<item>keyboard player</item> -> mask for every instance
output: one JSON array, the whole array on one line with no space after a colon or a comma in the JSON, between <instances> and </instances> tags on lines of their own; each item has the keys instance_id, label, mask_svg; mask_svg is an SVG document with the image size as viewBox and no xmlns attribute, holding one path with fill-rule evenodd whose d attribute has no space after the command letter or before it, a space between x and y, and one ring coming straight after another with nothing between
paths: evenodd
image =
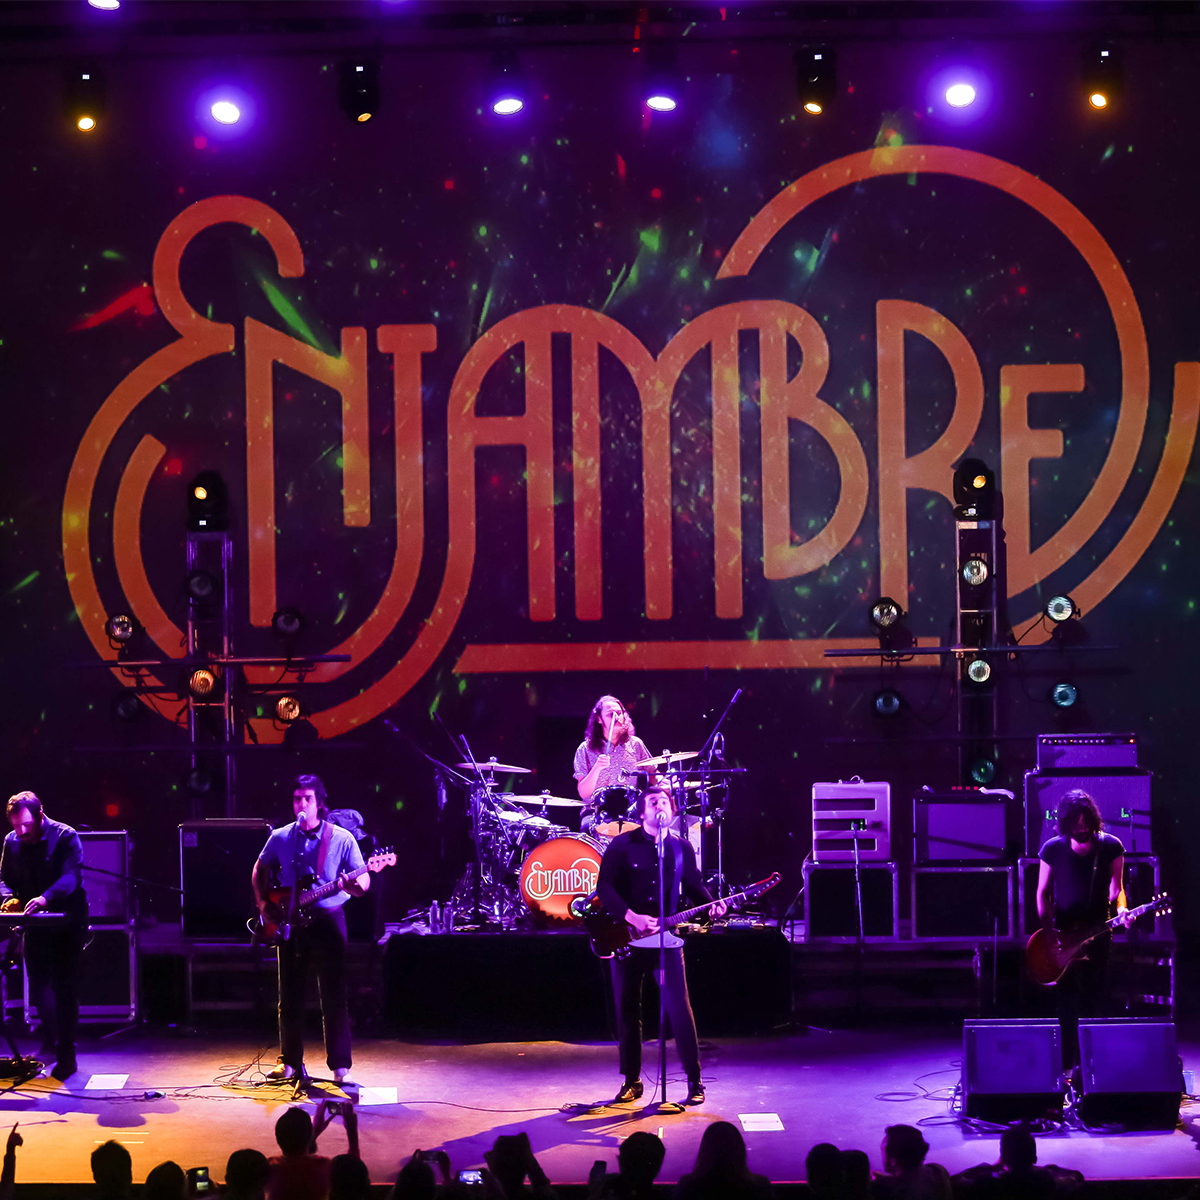
<instances>
[{"instance_id":1,"label":"keyboard player","mask_svg":"<svg viewBox=\"0 0 1200 1200\"><path fill-rule=\"evenodd\" d=\"M78 982L81 956L87 929L87 902L82 880L82 845L78 833L68 825L52 820L44 813L41 801L32 791L22 791L7 801L7 813L11 828L0 851L0 878L11 891L25 914L53 913L66 915L67 921L40 928L34 920L24 930L24 952L31 990L41 1023L41 1053L53 1053L56 1061L51 1076L62 1081L77 1071L75 1042L78 1023Z\"/></svg>"}]
</instances>

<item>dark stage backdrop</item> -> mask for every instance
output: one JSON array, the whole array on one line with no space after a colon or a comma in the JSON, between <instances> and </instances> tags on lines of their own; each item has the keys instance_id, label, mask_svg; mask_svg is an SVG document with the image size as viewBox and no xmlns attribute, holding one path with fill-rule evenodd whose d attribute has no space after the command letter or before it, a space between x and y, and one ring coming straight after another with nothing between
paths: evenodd
<instances>
[{"instance_id":1,"label":"dark stage backdrop","mask_svg":"<svg viewBox=\"0 0 1200 1200\"><path fill-rule=\"evenodd\" d=\"M125 683L103 667L105 613L131 607L161 653L181 654L186 483L201 469L218 469L229 483L238 651L271 654L270 614L292 604L308 617L302 650L353 658L315 671L303 690L321 744L286 752L270 720L250 714L256 746L238 757L237 812L288 818L287 774L309 768L401 853L388 904L393 911L447 892L462 852L456 793L440 819L432 772L416 751L454 758L436 714L482 754L538 768L533 786L571 795L570 758L594 698L617 692L652 748L695 748L734 689L745 689L726 726L729 757L749 769L734 789L726 848L734 881L779 869L798 888L814 781L858 776L890 780L903 848L914 788L958 783L950 671L916 661L884 674L872 659L831 666L824 651L872 644L866 610L880 593L898 598L928 643L949 640L954 610L951 466L968 451L992 463L1005 498L1010 620L1027 644L1047 637L1033 618L1052 592L1074 595L1092 651L1028 655L1000 680L1000 782L1019 792L1039 730L1135 730L1153 779L1165 878L1185 899L1200 861L1196 763L1197 497L1190 466L1200 398L1192 97L1196 65L1189 45L1131 45L1126 104L1102 116L1081 106L1075 47L1024 40L979 44L985 103L956 120L931 97L951 51L935 42L844 47L837 106L819 123L798 114L788 45L696 46L679 112L648 119L639 108L637 59L616 47L529 50L522 61L535 85L525 114L503 122L485 107L478 52L441 51L386 60L379 118L356 127L337 109L334 62L249 51L236 65L252 111L233 137L201 124L197 103L230 63L135 56L109 64L109 119L91 139L62 129L57 64L9 64L0 80L3 260L0 378L4 390L2 759L7 792L30 786L65 820L137 832L139 870L155 879L175 877L175 825L190 814L173 671L143 721L117 726L110 705ZM886 677L907 704L890 723L872 716L871 698ZM1080 703L1060 712L1047 699L1058 678L1078 684Z\"/></svg>"}]
</instances>

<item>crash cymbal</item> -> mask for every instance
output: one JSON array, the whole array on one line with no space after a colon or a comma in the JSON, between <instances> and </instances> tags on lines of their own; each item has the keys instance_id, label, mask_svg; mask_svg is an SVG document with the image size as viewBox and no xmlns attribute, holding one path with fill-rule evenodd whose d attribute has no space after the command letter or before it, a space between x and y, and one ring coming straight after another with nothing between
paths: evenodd
<instances>
[{"instance_id":1,"label":"crash cymbal","mask_svg":"<svg viewBox=\"0 0 1200 1200\"><path fill-rule=\"evenodd\" d=\"M481 771L489 773L498 772L520 774L534 773L531 769L497 762L495 756L485 760L479 761L477 765ZM461 762L453 765L458 769L473 770L475 765L468 762Z\"/></svg>"},{"instance_id":2,"label":"crash cymbal","mask_svg":"<svg viewBox=\"0 0 1200 1200\"><path fill-rule=\"evenodd\" d=\"M699 752L674 752L634 763L635 769L643 769L651 767L667 766L673 763L688 760L698 757Z\"/></svg>"},{"instance_id":3,"label":"crash cymbal","mask_svg":"<svg viewBox=\"0 0 1200 1200\"><path fill-rule=\"evenodd\" d=\"M527 806L540 808L544 805L548 807L561 807L582 808L585 803L581 800L552 796L547 793L532 795L513 795L506 797L510 801Z\"/></svg>"}]
</instances>

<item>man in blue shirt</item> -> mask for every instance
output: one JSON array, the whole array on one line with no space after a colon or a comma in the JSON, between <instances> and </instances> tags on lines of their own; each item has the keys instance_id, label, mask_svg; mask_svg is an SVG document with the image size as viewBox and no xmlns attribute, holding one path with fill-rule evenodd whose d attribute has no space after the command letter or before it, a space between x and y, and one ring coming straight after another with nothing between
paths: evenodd
<instances>
[{"instance_id":1,"label":"man in blue shirt","mask_svg":"<svg viewBox=\"0 0 1200 1200\"><path fill-rule=\"evenodd\" d=\"M51 1076L63 1081L76 1072L75 1040L78 1023L78 982L81 957L88 919L87 899L82 884L82 843L75 829L46 817L40 799L29 790L10 797L6 811L12 830L5 837L0 858L0 877L16 898L20 911L30 915L42 912L66 914L67 921L42 930L32 921L25 931L24 952L31 990L40 1019L43 1050L57 1056Z\"/></svg>"},{"instance_id":2,"label":"man in blue shirt","mask_svg":"<svg viewBox=\"0 0 1200 1200\"><path fill-rule=\"evenodd\" d=\"M265 911L267 891L274 885L301 891L324 884L338 884L334 891L304 910L312 919L306 924L294 924L289 938L278 947L280 1058L269 1078L284 1080L303 1073L303 1020L307 977L311 962L317 973L328 1066L339 1083L350 1086L351 1046L345 972L347 937L343 906L351 895L363 895L370 886L370 875L365 870L360 849L348 831L328 821L327 795L321 780L316 775L298 775L293 786L294 822L272 831L253 868L252 879L260 909Z\"/></svg>"}]
</instances>

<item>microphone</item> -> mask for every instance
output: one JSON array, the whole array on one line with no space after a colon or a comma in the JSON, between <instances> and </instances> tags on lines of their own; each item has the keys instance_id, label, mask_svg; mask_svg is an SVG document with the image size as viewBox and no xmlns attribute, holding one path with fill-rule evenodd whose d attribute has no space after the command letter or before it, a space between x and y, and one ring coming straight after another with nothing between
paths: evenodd
<instances>
[{"instance_id":1,"label":"microphone","mask_svg":"<svg viewBox=\"0 0 1200 1200\"><path fill-rule=\"evenodd\" d=\"M660 812L656 818L659 829L664 831L670 824L671 820L670 813Z\"/></svg>"},{"instance_id":2,"label":"microphone","mask_svg":"<svg viewBox=\"0 0 1200 1200\"><path fill-rule=\"evenodd\" d=\"M714 739L713 752L713 756L717 761L724 762L724 737L723 733L717 733Z\"/></svg>"}]
</instances>

